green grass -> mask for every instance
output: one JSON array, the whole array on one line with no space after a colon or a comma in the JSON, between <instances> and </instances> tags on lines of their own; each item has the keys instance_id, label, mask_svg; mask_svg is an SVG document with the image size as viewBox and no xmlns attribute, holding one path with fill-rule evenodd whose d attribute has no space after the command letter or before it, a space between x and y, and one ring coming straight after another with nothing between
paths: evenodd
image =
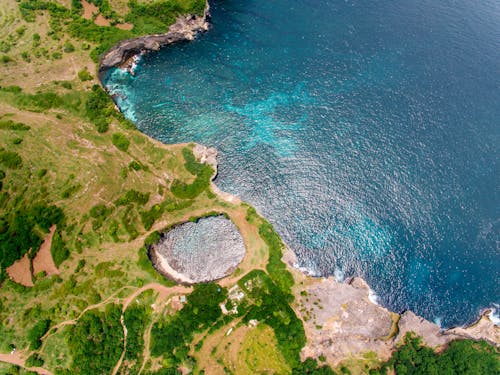
<instances>
[{"instance_id":1,"label":"green grass","mask_svg":"<svg viewBox=\"0 0 500 375\"><path fill-rule=\"evenodd\" d=\"M246 335L238 353L238 362L237 367L242 374L272 373L281 374L291 373L291 369L277 347L277 341L273 330L264 324L260 324L254 329L250 330Z\"/></svg>"}]
</instances>

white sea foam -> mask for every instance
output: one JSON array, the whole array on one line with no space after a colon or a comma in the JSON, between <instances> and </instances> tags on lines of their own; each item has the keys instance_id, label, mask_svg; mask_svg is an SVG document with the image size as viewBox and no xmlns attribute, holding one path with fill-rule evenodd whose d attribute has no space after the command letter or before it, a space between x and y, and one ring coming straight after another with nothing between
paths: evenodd
<instances>
[{"instance_id":1,"label":"white sea foam","mask_svg":"<svg viewBox=\"0 0 500 375\"><path fill-rule=\"evenodd\" d=\"M440 316L436 317L435 318L433 322L441 328L442 328L442 317L438 317Z\"/></svg>"},{"instance_id":2,"label":"white sea foam","mask_svg":"<svg viewBox=\"0 0 500 375\"><path fill-rule=\"evenodd\" d=\"M343 282L345 280L345 276L343 270L339 269L341 268L336 267L334 271L334 275L335 279L339 282Z\"/></svg>"},{"instance_id":3,"label":"white sea foam","mask_svg":"<svg viewBox=\"0 0 500 375\"><path fill-rule=\"evenodd\" d=\"M500 305L496 304L493 304L493 306L491 309L491 310L488 315L489 319L497 326L500 326Z\"/></svg>"},{"instance_id":4,"label":"white sea foam","mask_svg":"<svg viewBox=\"0 0 500 375\"><path fill-rule=\"evenodd\" d=\"M369 292L368 297L370 301L374 304L379 305L378 299L380 298L378 296L373 290L369 289Z\"/></svg>"}]
</instances>

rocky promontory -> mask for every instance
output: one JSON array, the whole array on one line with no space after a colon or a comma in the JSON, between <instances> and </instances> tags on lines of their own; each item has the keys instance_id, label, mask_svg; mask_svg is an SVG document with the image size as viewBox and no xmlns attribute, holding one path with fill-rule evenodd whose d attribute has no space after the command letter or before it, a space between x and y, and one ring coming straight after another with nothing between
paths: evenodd
<instances>
[{"instance_id":1,"label":"rocky promontory","mask_svg":"<svg viewBox=\"0 0 500 375\"><path fill-rule=\"evenodd\" d=\"M341 282L332 277L312 277L304 274L297 267L297 260L292 251L288 249L283 258L294 274L296 281L296 299L294 308L298 316L303 320L307 339L307 343L302 352L303 359L310 357L317 358L324 355L328 364L335 366L349 359L361 359L373 352L379 360L387 360L395 349L403 340L407 333L412 332L421 337L423 342L428 346L438 350L443 349L451 340L462 339L484 340L495 346L500 346L500 328L488 317L489 311L484 311L476 322L469 326L445 329L409 311L398 314L378 305L369 286L363 279L356 277Z\"/></svg>"},{"instance_id":2,"label":"rocky promontory","mask_svg":"<svg viewBox=\"0 0 500 375\"><path fill-rule=\"evenodd\" d=\"M99 65L99 73L102 73L111 68L116 67L126 67L132 58L139 54L151 51L157 51L161 48L170 44L186 40L193 40L196 35L201 32L207 31L209 26L208 22L209 16L209 5L207 1L203 16L193 15L189 15L179 16L174 24L171 25L167 33L151 35L124 40L118 43L114 46L102 56Z\"/></svg>"}]
</instances>

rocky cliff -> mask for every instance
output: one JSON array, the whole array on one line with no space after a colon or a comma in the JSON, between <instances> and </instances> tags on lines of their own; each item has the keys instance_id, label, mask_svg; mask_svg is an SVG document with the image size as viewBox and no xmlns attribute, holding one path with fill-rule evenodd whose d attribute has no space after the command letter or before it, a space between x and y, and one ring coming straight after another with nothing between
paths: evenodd
<instances>
[{"instance_id":1,"label":"rocky cliff","mask_svg":"<svg viewBox=\"0 0 500 375\"><path fill-rule=\"evenodd\" d=\"M208 21L210 16L209 11L209 6L207 2L204 14L201 16L193 15L179 16L174 24L170 26L167 33L145 36L121 41L114 46L102 56L99 65L99 72L101 73L111 68L121 66L126 66L130 59L138 54L150 51L156 51L167 45L181 41L188 40L193 40L196 35L201 32L207 31L209 26Z\"/></svg>"}]
</instances>

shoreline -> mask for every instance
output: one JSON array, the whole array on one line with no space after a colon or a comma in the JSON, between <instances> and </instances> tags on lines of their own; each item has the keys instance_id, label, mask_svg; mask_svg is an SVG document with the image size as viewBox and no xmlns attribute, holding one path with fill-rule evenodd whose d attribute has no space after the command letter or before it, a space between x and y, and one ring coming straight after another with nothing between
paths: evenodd
<instances>
[{"instance_id":1,"label":"shoreline","mask_svg":"<svg viewBox=\"0 0 500 375\"><path fill-rule=\"evenodd\" d=\"M191 41L200 33L205 32L209 29L210 7L207 0L203 16L193 15L182 15L178 16L175 23L169 26L168 31L163 34L155 34L123 40L117 43L101 56L98 65L98 78L102 86L102 78L107 70L118 67L125 69L130 72L134 64L135 56L144 54L150 52L158 51L164 47L178 42Z\"/></svg>"},{"instance_id":2,"label":"shoreline","mask_svg":"<svg viewBox=\"0 0 500 375\"><path fill-rule=\"evenodd\" d=\"M203 16L190 15L178 17L176 21L165 34L156 34L125 40L118 43L107 52L103 54L99 62L98 71L99 82L103 87L102 78L108 69L115 68L122 68L132 74L131 69L136 56L146 53L158 51L162 48L174 43L193 40L199 33L208 31L209 26L208 21L210 17L208 0ZM328 277L316 277L305 272L296 265L285 261L288 268L301 273L304 278L325 281L333 278L337 284L347 285L355 288L352 284L354 280L359 280L366 285L368 291L367 300L373 305L402 317L406 315L412 315L424 325L430 325L438 331L440 336L449 338L448 342L457 338L468 338L476 340L484 339L496 346L500 346L500 327L494 323L490 317L493 307L482 308L479 312L478 317L473 323L444 329L432 322L415 314L410 309L399 313L392 312L369 297L371 289L363 279L358 277L349 278L343 282L337 280L334 276ZM212 166L215 172L211 179L211 187L214 193L224 200L233 203L241 202L240 198L231 194L221 191L213 181L217 174L217 151L213 148L209 148L196 143L194 154L199 160ZM165 272L164 276L182 284L195 284L190 278L174 270L165 259L155 254ZM485 320L493 327L492 336L496 338L491 340L470 332L475 327ZM285 244L284 260L292 253L294 260L295 256L290 248Z\"/></svg>"}]
</instances>

